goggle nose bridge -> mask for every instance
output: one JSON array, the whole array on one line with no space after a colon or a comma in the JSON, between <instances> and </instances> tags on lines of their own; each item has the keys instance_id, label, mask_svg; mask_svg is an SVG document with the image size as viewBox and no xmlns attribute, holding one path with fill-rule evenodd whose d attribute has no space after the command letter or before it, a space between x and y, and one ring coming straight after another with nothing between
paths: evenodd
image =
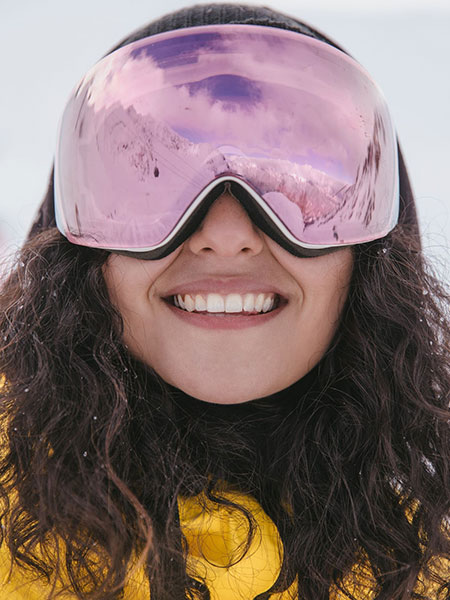
<instances>
[{"instance_id":1,"label":"goggle nose bridge","mask_svg":"<svg viewBox=\"0 0 450 600\"><path fill-rule=\"evenodd\" d=\"M112 250L116 253L146 260L163 258L172 252L193 234L204 219L211 206L226 190L239 202L255 225L279 245L292 254L301 258L312 258L336 251L343 246L320 248L306 248L295 244L286 237L266 211L262 207L262 203L266 204L262 198L258 200L246 189L244 181L241 185L235 178L228 180L221 178L206 194L169 242L155 252L154 250L149 251L137 252L126 250Z\"/></svg>"}]
</instances>

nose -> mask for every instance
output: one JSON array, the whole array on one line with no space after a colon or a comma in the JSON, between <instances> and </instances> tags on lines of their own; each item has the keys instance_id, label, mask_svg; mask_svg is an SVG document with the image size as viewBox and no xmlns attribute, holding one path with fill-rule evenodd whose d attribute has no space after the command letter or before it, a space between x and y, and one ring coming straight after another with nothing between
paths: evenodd
<instances>
[{"instance_id":1,"label":"nose","mask_svg":"<svg viewBox=\"0 0 450 600\"><path fill-rule=\"evenodd\" d=\"M213 252L222 257L232 257L244 254L251 256L259 254L263 250L264 242L262 233L254 224L245 210L229 191L225 191L222 195L217 198L209 209L202 223L186 242L190 250L197 255Z\"/></svg>"}]
</instances>

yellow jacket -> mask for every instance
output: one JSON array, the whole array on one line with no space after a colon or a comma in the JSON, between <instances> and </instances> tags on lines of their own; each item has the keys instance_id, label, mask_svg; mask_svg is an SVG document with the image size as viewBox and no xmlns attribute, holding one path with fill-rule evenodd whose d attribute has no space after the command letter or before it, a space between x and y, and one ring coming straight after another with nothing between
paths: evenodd
<instances>
[{"instance_id":1,"label":"yellow jacket","mask_svg":"<svg viewBox=\"0 0 450 600\"><path fill-rule=\"evenodd\" d=\"M189 547L188 569L205 578L212 600L251 600L271 587L276 580L282 563L283 549L276 526L253 498L229 491L224 496L246 507L253 515L257 526L255 535L249 549L243 554L248 528L245 518L238 511L211 503L203 496L179 500L180 522ZM51 590L39 580L32 579L30 575L16 568L10 574L10 558L7 550L4 546L0 551L0 600L44 600ZM355 566L346 583L359 600L371 600L375 597L373 576L368 565L360 564ZM149 600L148 583L141 569L131 573L125 591L124 600ZM436 584L420 579L416 587L430 600L438 600ZM270 596L275 600L288 600L297 598L295 582L288 591ZM447 573L450 581L450 561L440 561L436 567L441 574ZM337 590L330 589L330 600L344 600L348 597ZM59 597L64 600L75 599L71 593L64 593Z\"/></svg>"}]
</instances>

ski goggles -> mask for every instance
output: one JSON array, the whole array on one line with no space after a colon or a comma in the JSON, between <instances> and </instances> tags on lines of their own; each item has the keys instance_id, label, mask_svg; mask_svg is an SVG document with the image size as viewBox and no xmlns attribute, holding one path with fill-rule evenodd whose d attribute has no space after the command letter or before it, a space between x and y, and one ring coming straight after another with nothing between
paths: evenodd
<instances>
[{"instance_id":1,"label":"ski goggles","mask_svg":"<svg viewBox=\"0 0 450 600\"><path fill-rule=\"evenodd\" d=\"M329 44L299 33L266 26L226 24L195 27L158 34L131 43L102 58L86 75L72 94L61 118L55 164L55 210L58 229L72 243L129 254L140 258L157 259L169 254L196 229L213 201L228 186L258 227L295 256L316 256L344 246L363 243L385 236L397 224L399 200L396 136L386 103L376 84L355 60Z\"/></svg>"}]
</instances>

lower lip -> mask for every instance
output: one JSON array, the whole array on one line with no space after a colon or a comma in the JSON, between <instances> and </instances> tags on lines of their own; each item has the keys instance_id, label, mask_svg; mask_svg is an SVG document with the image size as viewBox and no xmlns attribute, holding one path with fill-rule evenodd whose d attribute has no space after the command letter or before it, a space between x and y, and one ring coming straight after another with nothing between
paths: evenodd
<instances>
[{"instance_id":1,"label":"lower lip","mask_svg":"<svg viewBox=\"0 0 450 600\"><path fill-rule=\"evenodd\" d=\"M220 313L220 316L213 313L203 313L189 312L178 308L166 301L163 301L175 315L186 323L199 327L207 329L240 329L262 325L279 315L286 305L286 303L281 304L275 309L267 313L261 313L254 315L248 315L228 313Z\"/></svg>"}]
</instances>

